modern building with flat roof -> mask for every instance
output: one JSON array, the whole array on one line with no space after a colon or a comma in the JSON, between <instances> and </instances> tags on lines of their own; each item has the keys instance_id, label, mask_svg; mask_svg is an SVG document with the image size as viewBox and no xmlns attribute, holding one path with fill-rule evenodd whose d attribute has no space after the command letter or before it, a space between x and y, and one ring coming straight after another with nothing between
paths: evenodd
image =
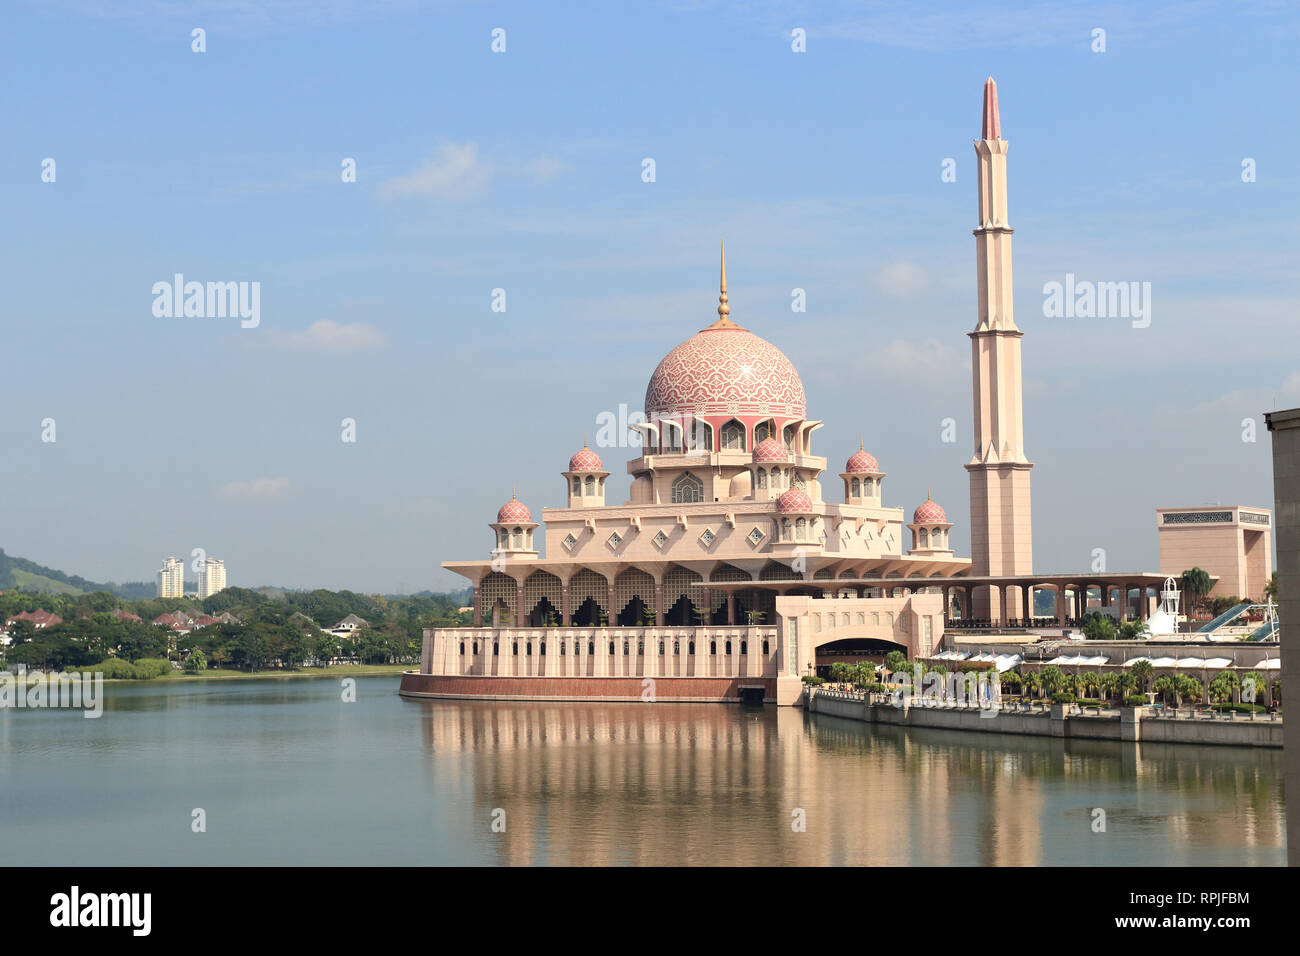
<instances>
[{"instance_id":1,"label":"modern building with flat roof","mask_svg":"<svg viewBox=\"0 0 1300 956\"><path fill-rule=\"evenodd\" d=\"M1157 507L1156 516L1161 572L1177 578L1185 571L1197 566L1218 578L1210 592L1210 596L1233 596L1261 601L1272 574L1272 511L1266 508L1241 506Z\"/></svg>"}]
</instances>

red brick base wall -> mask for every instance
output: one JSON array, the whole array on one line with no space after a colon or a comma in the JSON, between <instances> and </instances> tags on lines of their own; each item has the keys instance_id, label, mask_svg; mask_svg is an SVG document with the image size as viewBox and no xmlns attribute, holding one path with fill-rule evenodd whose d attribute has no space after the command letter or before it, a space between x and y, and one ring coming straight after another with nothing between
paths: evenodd
<instances>
[{"instance_id":1,"label":"red brick base wall","mask_svg":"<svg viewBox=\"0 0 1300 956\"><path fill-rule=\"evenodd\" d=\"M417 698L466 698L518 700L596 700L641 702L644 689L641 677L518 677L431 675L408 672L403 674L399 692L403 696ZM776 702L776 680L760 678L655 677L653 687L654 700L660 702L738 702L741 698L741 687L763 686L765 701Z\"/></svg>"}]
</instances>

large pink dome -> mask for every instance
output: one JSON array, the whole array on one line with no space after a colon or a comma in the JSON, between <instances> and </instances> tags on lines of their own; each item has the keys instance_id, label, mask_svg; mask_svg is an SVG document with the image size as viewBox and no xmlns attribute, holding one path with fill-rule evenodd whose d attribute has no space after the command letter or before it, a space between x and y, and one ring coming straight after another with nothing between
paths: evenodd
<instances>
[{"instance_id":1,"label":"large pink dome","mask_svg":"<svg viewBox=\"0 0 1300 956\"><path fill-rule=\"evenodd\" d=\"M701 331L672 349L655 370L648 385L645 400L646 415L652 420L685 414L703 417L739 415L769 415L788 420L806 419L806 404L804 388L796 369L779 349L745 329L725 320Z\"/></svg>"}]
</instances>

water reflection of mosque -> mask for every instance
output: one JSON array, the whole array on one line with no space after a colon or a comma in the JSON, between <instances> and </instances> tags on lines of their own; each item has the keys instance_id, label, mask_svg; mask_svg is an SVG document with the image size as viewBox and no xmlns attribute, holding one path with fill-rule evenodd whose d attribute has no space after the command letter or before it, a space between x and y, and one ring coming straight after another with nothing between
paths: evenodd
<instances>
[{"instance_id":1,"label":"water reflection of mosque","mask_svg":"<svg viewBox=\"0 0 1300 956\"><path fill-rule=\"evenodd\" d=\"M459 755L486 838L498 840L500 863L579 865L1008 865L1142 863L1141 841L1159 840L1165 855L1185 847L1189 863L1218 848L1284 846L1278 754L1214 750L1214 761L1198 761L1195 748L1026 738L1003 743L1000 738L888 727L871 728L783 708L753 709L682 703L665 709L619 703L412 702L425 709L424 744L430 752ZM1107 811L1109 840L1091 830L1092 810L1099 806ZM495 808L506 810L507 833L489 836L489 821ZM795 832L791 826L796 809L805 814L806 832Z\"/></svg>"}]
</instances>

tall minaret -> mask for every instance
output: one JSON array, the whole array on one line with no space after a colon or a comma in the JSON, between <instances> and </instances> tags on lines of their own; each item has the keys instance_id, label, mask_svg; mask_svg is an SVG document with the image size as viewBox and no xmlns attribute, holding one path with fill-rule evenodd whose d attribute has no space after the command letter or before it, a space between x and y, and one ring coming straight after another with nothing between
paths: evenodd
<instances>
[{"instance_id":1,"label":"tall minaret","mask_svg":"<svg viewBox=\"0 0 1300 956\"><path fill-rule=\"evenodd\" d=\"M1001 136L996 84L991 77L985 83L982 138L974 142L978 163L979 226L975 229L978 290L978 322L971 334L974 406L974 456L966 466L970 476L972 575L1032 574L1032 537L1029 462L1024 455L1023 434L1020 331L1014 322L1011 239L1013 230L1008 223L1006 156L1008 144ZM979 587L974 594L973 616L1000 621L1024 616L1019 589L996 591Z\"/></svg>"}]
</instances>

